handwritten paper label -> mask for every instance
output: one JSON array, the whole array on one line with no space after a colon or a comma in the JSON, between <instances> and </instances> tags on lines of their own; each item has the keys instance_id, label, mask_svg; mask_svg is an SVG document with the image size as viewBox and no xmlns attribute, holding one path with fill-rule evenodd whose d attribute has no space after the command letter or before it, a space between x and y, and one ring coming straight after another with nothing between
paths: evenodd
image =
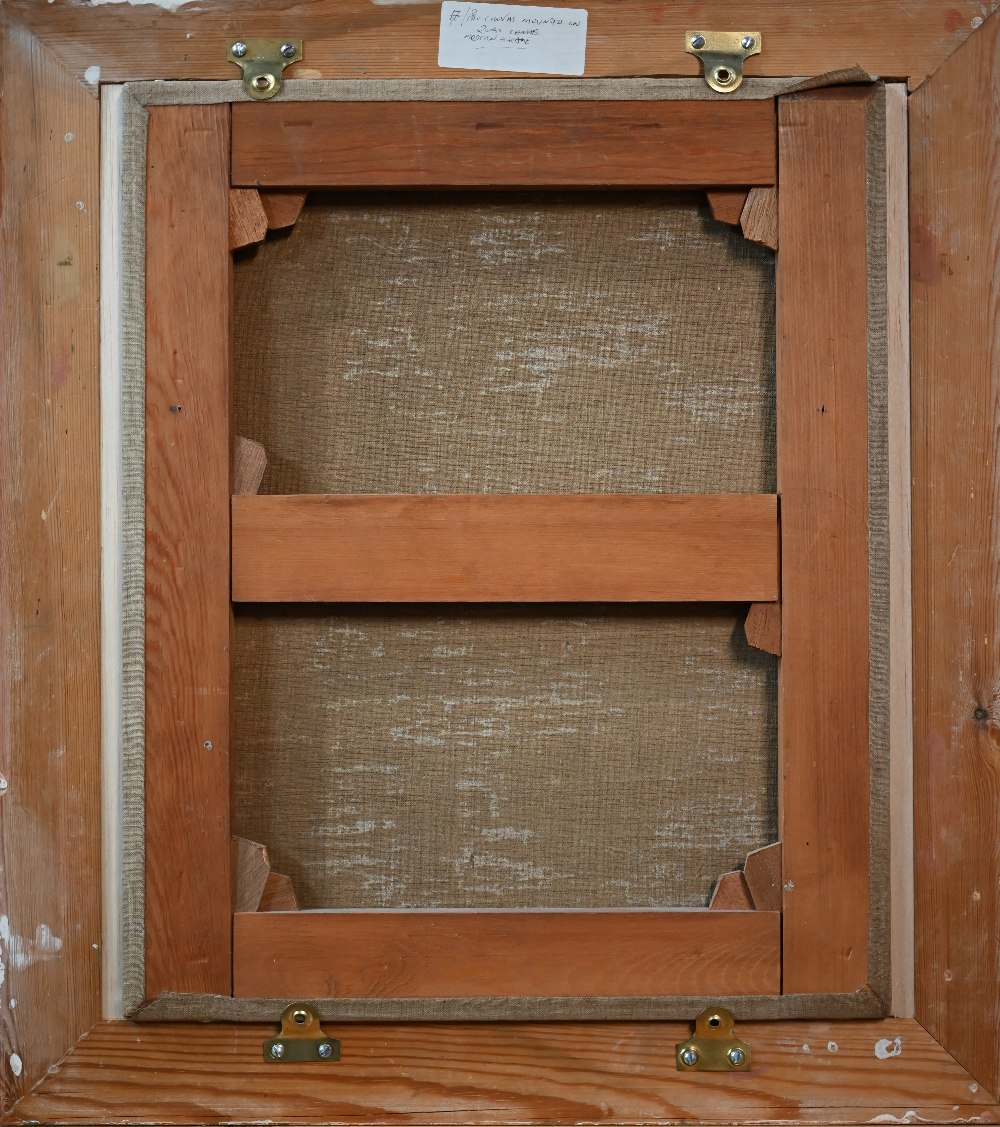
<instances>
[{"instance_id":1,"label":"handwritten paper label","mask_svg":"<svg viewBox=\"0 0 1000 1127\"><path fill-rule=\"evenodd\" d=\"M565 75L582 75L584 71L587 27L587 10L488 3L475 3L446 0L442 5L438 65L448 68L494 70Z\"/></svg>"}]
</instances>

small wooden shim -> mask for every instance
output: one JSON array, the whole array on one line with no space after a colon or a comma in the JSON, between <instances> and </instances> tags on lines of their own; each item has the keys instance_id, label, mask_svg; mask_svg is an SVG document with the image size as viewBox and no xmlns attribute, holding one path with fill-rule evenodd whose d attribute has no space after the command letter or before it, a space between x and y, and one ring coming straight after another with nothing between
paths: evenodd
<instances>
[{"instance_id":1,"label":"small wooden shim","mask_svg":"<svg viewBox=\"0 0 1000 1127\"><path fill-rule=\"evenodd\" d=\"M268 218L262 205L260 194L256 189L235 188L230 190L229 223L229 249L234 250L264 241L268 228Z\"/></svg>"},{"instance_id":2,"label":"small wooden shim","mask_svg":"<svg viewBox=\"0 0 1000 1127\"><path fill-rule=\"evenodd\" d=\"M739 871L732 871L723 874L719 877L709 904L709 908L715 910L754 910L754 905L743 873Z\"/></svg>"},{"instance_id":3,"label":"small wooden shim","mask_svg":"<svg viewBox=\"0 0 1000 1127\"><path fill-rule=\"evenodd\" d=\"M287 875L271 872L268 876L257 910L262 912L283 911L299 911L299 905L291 879Z\"/></svg>"},{"instance_id":4,"label":"small wooden shim","mask_svg":"<svg viewBox=\"0 0 1000 1127\"><path fill-rule=\"evenodd\" d=\"M283 229L293 226L299 217L307 195L307 192L296 192L277 190L259 192L260 201L266 217L267 228L271 230Z\"/></svg>"},{"instance_id":5,"label":"small wooden shim","mask_svg":"<svg viewBox=\"0 0 1000 1127\"><path fill-rule=\"evenodd\" d=\"M781 842L748 853L742 872L737 870L724 873L718 879L708 907L714 910L735 910L782 911Z\"/></svg>"},{"instance_id":6,"label":"small wooden shim","mask_svg":"<svg viewBox=\"0 0 1000 1127\"><path fill-rule=\"evenodd\" d=\"M232 837L233 906L235 912L253 912L257 910L265 891L270 871L270 863L266 847L262 844L238 837Z\"/></svg>"},{"instance_id":7,"label":"small wooden shim","mask_svg":"<svg viewBox=\"0 0 1000 1127\"><path fill-rule=\"evenodd\" d=\"M739 220L741 225L744 237L750 241L766 246L776 251L778 246L778 220L777 189L773 187L755 187L750 190Z\"/></svg>"},{"instance_id":8,"label":"small wooden shim","mask_svg":"<svg viewBox=\"0 0 1000 1127\"><path fill-rule=\"evenodd\" d=\"M714 218L718 221L736 225L740 223L748 198L748 191L744 189L710 190L706 192L709 206Z\"/></svg>"},{"instance_id":9,"label":"small wooden shim","mask_svg":"<svg viewBox=\"0 0 1000 1127\"><path fill-rule=\"evenodd\" d=\"M779 842L748 853L744 867L744 875L755 909L759 911L782 911L782 846Z\"/></svg>"},{"instance_id":10,"label":"small wooden shim","mask_svg":"<svg viewBox=\"0 0 1000 1127\"><path fill-rule=\"evenodd\" d=\"M749 645L760 650L779 656L781 655L781 604L774 602L751 604L744 626L745 636Z\"/></svg>"},{"instance_id":11,"label":"small wooden shim","mask_svg":"<svg viewBox=\"0 0 1000 1127\"><path fill-rule=\"evenodd\" d=\"M232 489L233 495L254 495L258 493L267 464L266 450L261 443L237 435L234 439L233 452Z\"/></svg>"}]
</instances>

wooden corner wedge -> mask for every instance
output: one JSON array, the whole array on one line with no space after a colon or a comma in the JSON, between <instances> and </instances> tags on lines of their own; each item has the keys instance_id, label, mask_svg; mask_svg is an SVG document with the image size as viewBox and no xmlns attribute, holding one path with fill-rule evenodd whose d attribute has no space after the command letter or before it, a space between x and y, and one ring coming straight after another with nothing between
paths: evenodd
<instances>
[{"instance_id":1,"label":"wooden corner wedge","mask_svg":"<svg viewBox=\"0 0 1000 1127\"><path fill-rule=\"evenodd\" d=\"M261 912L286 911L298 911L300 907L291 878L287 875L271 872L268 876L257 910Z\"/></svg>"},{"instance_id":2,"label":"wooden corner wedge","mask_svg":"<svg viewBox=\"0 0 1000 1127\"><path fill-rule=\"evenodd\" d=\"M262 242L266 236L268 228L268 219L261 201L260 194L254 188L230 188L229 201L229 249L233 250Z\"/></svg>"},{"instance_id":3,"label":"wooden corner wedge","mask_svg":"<svg viewBox=\"0 0 1000 1127\"><path fill-rule=\"evenodd\" d=\"M744 630L747 642L750 646L777 656L781 656L781 605L778 601L771 603L752 603L744 624Z\"/></svg>"},{"instance_id":4,"label":"wooden corner wedge","mask_svg":"<svg viewBox=\"0 0 1000 1127\"><path fill-rule=\"evenodd\" d=\"M269 190L260 192L259 196L266 219L267 229L272 230L284 229L294 225L298 219L307 197L307 191L297 191Z\"/></svg>"},{"instance_id":5,"label":"wooden corner wedge","mask_svg":"<svg viewBox=\"0 0 1000 1127\"><path fill-rule=\"evenodd\" d=\"M707 201L713 217L718 221L733 225L739 225L748 199L748 189L728 189L726 190L706 190Z\"/></svg>"},{"instance_id":6,"label":"wooden corner wedge","mask_svg":"<svg viewBox=\"0 0 1000 1127\"><path fill-rule=\"evenodd\" d=\"M753 851L747 855L743 873L755 909L759 911L782 911L782 846L779 842Z\"/></svg>"},{"instance_id":7,"label":"wooden corner wedge","mask_svg":"<svg viewBox=\"0 0 1000 1127\"><path fill-rule=\"evenodd\" d=\"M710 910L754 910L755 906L743 873L739 871L730 871L722 874L718 879L709 904Z\"/></svg>"},{"instance_id":8,"label":"wooden corner wedge","mask_svg":"<svg viewBox=\"0 0 1000 1127\"><path fill-rule=\"evenodd\" d=\"M239 436L235 436L233 446L232 491L233 495L252 496L258 493L267 464L266 450L261 443Z\"/></svg>"},{"instance_id":9,"label":"wooden corner wedge","mask_svg":"<svg viewBox=\"0 0 1000 1127\"><path fill-rule=\"evenodd\" d=\"M266 847L262 844L239 837L233 836L232 843L233 903L235 912L250 912L257 911L265 892L270 872L270 861Z\"/></svg>"},{"instance_id":10,"label":"wooden corner wedge","mask_svg":"<svg viewBox=\"0 0 1000 1127\"><path fill-rule=\"evenodd\" d=\"M778 216L777 187L756 187L749 191L739 221L745 238L774 250L778 249Z\"/></svg>"}]
</instances>

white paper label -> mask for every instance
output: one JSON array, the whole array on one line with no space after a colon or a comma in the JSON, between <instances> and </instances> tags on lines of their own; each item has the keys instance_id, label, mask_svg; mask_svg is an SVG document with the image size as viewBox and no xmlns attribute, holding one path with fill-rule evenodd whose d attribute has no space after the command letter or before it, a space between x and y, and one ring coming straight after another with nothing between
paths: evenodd
<instances>
[{"instance_id":1,"label":"white paper label","mask_svg":"<svg viewBox=\"0 0 1000 1127\"><path fill-rule=\"evenodd\" d=\"M587 26L587 10L579 9L464 2L445 0L442 6L438 66L446 68L493 70L564 75L580 75L584 74Z\"/></svg>"}]
</instances>

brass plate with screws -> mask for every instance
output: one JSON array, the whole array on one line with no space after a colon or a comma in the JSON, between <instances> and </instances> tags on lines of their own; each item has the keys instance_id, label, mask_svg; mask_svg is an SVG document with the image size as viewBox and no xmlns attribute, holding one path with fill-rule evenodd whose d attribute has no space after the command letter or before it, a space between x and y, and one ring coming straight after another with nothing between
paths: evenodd
<instances>
[{"instance_id":1,"label":"brass plate with screws","mask_svg":"<svg viewBox=\"0 0 1000 1127\"><path fill-rule=\"evenodd\" d=\"M322 1029L318 1015L314 1008L304 1003L297 1003L287 1007L281 1015L281 1031L277 1037L263 1042L263 1058L268 1063L311 1062L326 1062L340 1060L340 1042L326 1035Z\"/></svg>"},{"instance_id":2,"label":"brass plate with screws","mask_svg":"<svg viewBox=\"0 0 1000 1127\"><path fill-rule=\"evenodd\" d=\"M250 97L256 100L266 100L274 97L282 88L282 73L286 67L303 59L303 43L302 39L282 38L252 38L230 42L226 57L242 69L244 86Z\"/></svg>"},{"instance_id":3,"label":"brass plate with screws","mask_svg":"<svg viewBox=\"0 0 1000 1127\"><path fill-rule=\"evenodd\" d=\"M707 1071L747 1071L751 1065L751 1047L736 1037L733 1032L734 1018L729 1011L721 1007L705 1009L696 1019L694 1036L676 1046L676 1067L681 1072Z\"/></svg>"},{"instance_id":4,"label":"brass plate with screws","mask_svg":"<svg viewBox=\"0 0 1000 1127\"><path fill-rule=\"evenodd\" d=\"M742 84L744 59L761 52L762 42L760 32L687 31L685 35L685 50L702 60L705 82L718 93L732 93Z\"/></svg>"}]
</instances>

